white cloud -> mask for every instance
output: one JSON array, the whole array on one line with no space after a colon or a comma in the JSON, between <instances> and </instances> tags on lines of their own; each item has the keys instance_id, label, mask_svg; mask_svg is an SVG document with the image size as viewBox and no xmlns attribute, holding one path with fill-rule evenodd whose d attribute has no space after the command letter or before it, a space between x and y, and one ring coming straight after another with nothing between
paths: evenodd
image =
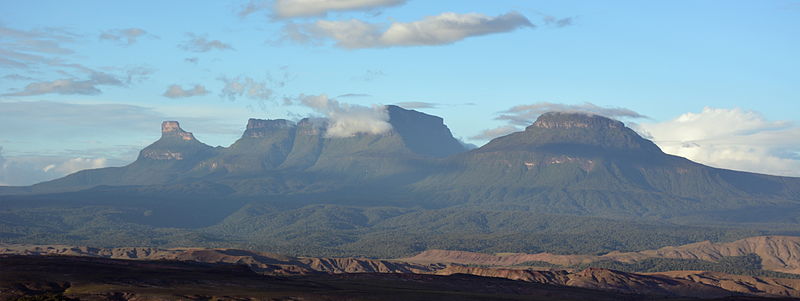
<instances>
[{"instance_id":1,"label":"white cloud","mask_svg":"<svg viewBox=\"0 0 800 301\"><path fill-rule=\"evenodd\" d=\"M281 18L310 17L319 16L323 16L330 12L339 11L350 11L367 10L404 4L407 0L275 0L273 7L275 16ZM265 7L265 5L252 2L244 7L240 14L244 16Z\"/></svg>"},{"instance_id":2,"label":"white cloud","mask_svg":"<svg viewBox=\"0 0 800 301\"><path fill-rule=\"evenodd\" d=\"M30 156L4 157L0 146L0 185L29 185L62 177L81 170L100 168L108 166L108 160L105 158L73 158L50 156Z\"/></svg>"},{"instance_id":3,"label":"white cloud","mask_svg":"<svg viewBox=\"0 0 800 301\"><path fill-rule=\"evenodd\" d=\"M322 20L309 24L291 24L285 28L285 38L299 42L315 42L329 39L334 41L336 46L349 49L368 48L381 48L403 46L430 46L451 44L472 37L513 31L520 28L534 26L526 17L516 12L512 12L494 17L476 13L460 14L449 12L434 16L427 17L422 20L408 23L397 22L390 24L384 31L384 25L368 23L355 19L347 21L334 21Z\"/></svg>"},{"instance_id":4,"label":"white cloud","mask_svg":"<svg viewBox=\"0 0 800 301\"><path fill-rule=\"evenodd\" d=\"M167 89L162 95L169 98L184 98L189 97L200 96L205 95L209 93L204 86L200 85L196 85L189 89L185 89L178 85L170 85Z\"/></svg>"},{"instance_id":5,"label":"white cloud","mask_svg":"<svg viewBox=\"0 0 800 301\"><path fill-rule=\"evenodd\" d=\"M208 52L214 50L233 50L232 46L219 40L210 40L203 36L199 36L192 33L188 33L189 40L179 44L179 48L192 52Z\"/></svg>"},{"instance_id":6,"label":"white cloud","mask_svg":"<svg viewBox=\"0 0 800 301\"><path fill-rule=\"evenodd\" d=\"M645 136L654 140L665 152L684 157L700 163L722 168L779 175L800 176L800 127L784 121L769 121L756 112L737 109L704 108L702 112L684 114L672 120L658 123L644 123L638 126L638 130Z\"/></svg>"},{"instance_id":7,"label":"white cloud","mask_svg":"<svg viewBox=\"0 0 800 301\"><path fill-rule=\"evenodd\" d=\"M77 94L84 95L96 95L102 93L98 86L124 86L125 83L113 75L100 72L91 72L89 79L84 80L80 80L72 78L38 82L31 83L25 86L22 91L3 94L3 96L27 96L47 94L52 94L73 95Z\"/></svg>"},{"instance_id":8,"label":"white cloud","mask_svg":"<svg viewBox=\"0 0 800 301\"><path fill-rule=\"evenodd\" d=\"M546 102L539 102L527 105L519 105L503 111L499 112L499 116L494 119L507 122L507 124L495 128L487 129L476 135L469 138L470 140L479 141L486 141L521 130L530 125L541 115L548 112L569 112L594 114L616 119L639 119L647 117L629 109L617 107L603 107L588 102L581 104L565 104Z\"/></svg>"},{"instance_id":9,"label":"white cloud","mask_svg":"<svg viewBox=\"0 0 800 301\"><path fill-rule=\"evenodd\" d=\"M548 112L564 112L587 113L600 115L611 118L632 118L636 119L641 118L647 118L647 117L629 109L616 107L603 107L590 103L586 103L575 105L544 102L540 102L528 105L519 105L502 112L500 116L494 119L508 121L510 124L524 127L530 125L542 114Z\"/></svg>"},{"instance_id":10,"label":"white cloud","mask_svg":"<svg viewBox=\"0 0 800 301\"><path fill-rule=\"evenodd\" d=\"M361 133L366 134L383 134L391 130L392 126L389 122L389 115L385 106L379 105L374 105L370 107L340 103L334 99L330 99L327 95L309 96L301 95L298 100L299 104L306 106L323 115L328 119L326 137L334 138L351 137Z\"/></svg>"},{"instance_id":11,"label":"white cloud","mask_svg":"<svg viewBox=\"0 0 800 301\"><path fill-rule=\"evenodd\" d=\"M256 100L269 100L273 95L273 90L268 87L269 80L263 81L258 81L249 77L240 77L232 78L222 77L218 79L223 81L225 85L220 95L233 101L239 97L245 97Z\"/></svg>"},{"instance_id":12,"label":"white cloud","mask_svg":"<svg viewBox=\"0 0 800 301\"><path fill-rule=\"evenodd\" d=\"M428 102L410 101L412 102L402 102L396 103L396 105L406 109L428 109L440 107L438 106L441 104Z\"/></svg>"},{"instance_id":13,"label":"white cloud","mask_svg":"<svg viewBox=\"0 0 800 301\"><path fill-rule=\"evenodd\" d=\"M81 170L88 169L93 169L102 168L107 166L107 158L72 158L62 162L54 164L50 164L46 166L42 169L45 173L51 172L59 175L60 176L67 175Z\"/></svg>"},{"instance_id":14,"label":"white cloud","mask_svg":"<svg viewBox=\"0 0 800 301\"><path fill-rule=\"evenodd\" d=\"M126 29L119 29L109 30L102 33L99 37L100 40L108 40L115 41L127 46L131 45L137 42L138 38L149 35L144 29L138 28L128 28Z\"/></svg>"}]
</instances>

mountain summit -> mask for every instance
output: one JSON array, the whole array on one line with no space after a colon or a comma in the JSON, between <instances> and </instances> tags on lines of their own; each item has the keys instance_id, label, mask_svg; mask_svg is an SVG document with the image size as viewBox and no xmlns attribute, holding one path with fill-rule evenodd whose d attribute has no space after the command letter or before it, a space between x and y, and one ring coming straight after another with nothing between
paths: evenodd
<instances>
[{"instance_id":1,"label":"mountain summit","mask_svg":"<svg viewBox=\"0 0 800 301\"><path fill-rule=\"evenodd\" d=\"M513 133L493 140L481 149L485 151L535 149L546 150L563 153L582 153L586 154L604 152L642 152L654 154L664 154L653 142L643 138L619 121L598 115L579 113L550 112L542 115L522 132Z\"/></svg>"}]
</instances>

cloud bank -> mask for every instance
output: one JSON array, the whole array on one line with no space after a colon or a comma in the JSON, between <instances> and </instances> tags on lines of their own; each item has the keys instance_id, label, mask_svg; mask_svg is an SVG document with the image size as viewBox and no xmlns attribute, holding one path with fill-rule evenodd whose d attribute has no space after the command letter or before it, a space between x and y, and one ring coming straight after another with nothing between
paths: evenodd
<instances>
[{"instance_id":1,"label":"cloud bank","mask_svg":"<svg viewBox=\"0 0 800 301\"><path fill-rule=\"evenodd\" d=\"M47 94L76 95L96 95L101 93L100 86L124 86L125 83L113 75L100 72L91 72L89 79L84 80L80 80L72 78L38 82L31 83L25 86L22 91L3 94L3 96L27 96Z\"/></svg>"},{"instance_id":2,"label":"cloud bank","mask_svg":"<svg viewBox=\"0 0 800 301\"><path fill-rule=\"evenodd\" d=\"M139 66L119 68L106 68L101 71L76 63L72 63L68 60L74 57L75 52L65 45L77 43L83 36L63 29L55 28L50 28L39 30L21 30L0 26L0 67L6 67L10 69L19 69L29 73L37 74L36 78L42 78L42 70L47 70L50 75L58 74L57 79L51 80L38 80L25 86L0 95L1 96L27 96L47 94L78 95L96 95L102 93L101 86L122 86L145 79L155 70ZM109 33L108 39L124 39L131 38L130 43L134 42L136 38L146 33L135 28ZM26 81L37 80L28 76L12 74L3 79Z\"/></svg>"},{"instance_id":3,"label":"cloud bank","mask_svg":"<svg viewBox=\"0 0 800 301\"><path fill-rule=\"evenodd\" d=\"M531 104L515 106L505 111L501 111L495 120L505 121L509 124L485 130L480 133L469 138L470 140L483 141L506 135L517 131L521 131L524 127L531 125L541 114L548 112L570 112L594 114L616 119L639 119L647 117L629 109L616 107L602 107L588 102L576 105L545 102L540 102Z\"/></svg>"},{"instance_id":4,"label":"cloud bank","mask_svg":"<svg viewBox=\"0 0 800 301\"><path fill-rule=\"evenodd\" d=\"M198 96L206 95L210 92L202 85L196 85L189 89L185 89L178 85L174 84L169 86L163 94L163 96L170 98L184 98Z\"/></svg>"},{"instance_id":5,"label":"cloud bank","mask_svg":"<svg viewBox=\"0 0 800 301\"><path fill-rule=\"evenodd\" d=\"M360 134L383 134L391 130L392 126L389 122L389 115L385 106L379 105L374 105L370 107L341 103L324 95L308 96L302 95L298 98L297 103L310 108L328 119L327 130L325 135L329 138L337 138L350 137Z\"/></svg>"},{"instance_id":6,"label":"cloud bank","mask_svg":"<svg viewBox=\"0 0 800 301\"><path fill-rule=\"evenodd\" d=\"M790 176L800 176L800 127L788 122L767 120L759 113L736 108L732 109L706 108L698 113L686 113L672 120L658 123L642 123L636 129L651 139L666 152L687 158L700 163L723 168L761 173Z\"/></svg>"},{"instance_id":7,"label":"cloud bank","mask_svg":"<svg viewBox=\"0 0 800 301\"><path fill-rule=\"evenodd\" d=\"M395 104L399 106L408 109L425 109L436 108L440 105L436 103L424 102L413 101L411 102L400 102Z\"/></svg>"},{"instance_id":8,"label":"cloud bank","mask_svg":"<svg viewBox=\"0 0 800 301\"><path fill-rule=\"evenodd\" d=\"M335 46L350 49L373 48L383 48L405 46L430 46L451 44L472 37L513 31L517 29L534 26L526 17L516 12L511 12L494 17L476 13L460 14L449 12L434 16L430 16L418 21L406 23L398 22L390 24L386 29L384 25L368 23L355 19L347 21L336 21L320 20L310 24L290 24L284 28L285 38L303 43L316 42L328 40L334 41Z\"/></svg>"},{"instance_id":9,"label":"cloud bank","mask_svg":"<svg viewBox=\"0 0 800 301\"><path fill-rule=\"evenodd\" d=\"M616 107L602 107L588 102L583 104L575 105L563 104L547 102L540 102L532 104L515 106L500 113L502 114L494 119L508 121L510 124L520 126L527 126L533 123L539 115L548 112L569 112L594 114L616 119L623 118L628 118L635 119L647 117L629 109Z\"/></svg>"},{"instance_id":10,"label":"cloud bank","mask_svg":"<svg viewBox=\"0 0 800 301\"><path fill-rule=\"evenodd\" d=\"M3 153L3 148L0 146L0 185L15 186L29 185L65 176L78 171L86 169L102 168L107 166L107 160L104 158L89 158L41 157L5 157Z\"/></svg>"}]
</instances>

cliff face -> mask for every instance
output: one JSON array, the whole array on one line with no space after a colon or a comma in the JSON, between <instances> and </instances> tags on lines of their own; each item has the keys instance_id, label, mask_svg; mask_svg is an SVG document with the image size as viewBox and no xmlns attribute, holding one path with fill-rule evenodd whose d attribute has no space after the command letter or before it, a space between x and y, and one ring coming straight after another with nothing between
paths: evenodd
<instances>
[{"instance_id":1,"label":"cliff face","mask_svg":"<svg viewBox=\"0 0 800 301\"><path fill-rule=\"evenodd\" d=\"M464 151L464 147L453 137L441 118L389 105L387 109L390 118L391 130L382 134L357 134L347 137L328 137L325 132L329 124L325 119L306 118L296 124L287 120L272 120L250 119L243 136L228 148L221 151L219 155L201 163L195 170L239 174L249 174L268 173L274 171L306 172L343 175L340 179L368 179L415 172L417 161L446 156ZM165 158L171 154L164 153Z\"/></svg>"},{"instance_id":2,"label":"cliff face","mask_svg":"<svg viewBox=\"0 0 800 301\"><path fill-rule=\"evenodd\" d=\"M445 157L466 151L465 147L457 140L453 136L441 117L429 115L412 110L407 110L397 106L391 105L387 107L390 118L390 122L395 132L401 137L405 145L415 153L437 157Z\"/></svg>"}]
</instances>

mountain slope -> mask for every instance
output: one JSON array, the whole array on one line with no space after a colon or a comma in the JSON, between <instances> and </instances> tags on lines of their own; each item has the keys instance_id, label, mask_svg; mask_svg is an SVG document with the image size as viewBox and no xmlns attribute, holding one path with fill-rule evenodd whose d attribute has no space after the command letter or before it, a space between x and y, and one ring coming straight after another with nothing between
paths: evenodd
<instances>
[{"instance_id":1,"label":"mountain slope","mask_svg":"<svg viewBox=\"0 0 800 301\"><path fill-rule=\"evenodd\" d=\"M164 121L161 127L161 138L140 151L137 160L127 166L96 169L80 171L60 179L33 185L33 191L40 192L48 192L78 190L103 185L143 185L172 183L176 181L203 160L212 157L220 151L197 140L192 133L184 131L177 121Z\"/></svg>"},{"instance_id":2,"label":"mountain slope","mask_svg":"<svg viewBox=\"0 0 800 301\"><path fill-rule=\"evenodd\" d=\"M641 217L641 216L666 217L695 213L699 210L730 209L766 205L797 206L800 202L800 179L760 175L712 168L678 157L665 154L652 142L643 138L620 122L599 116L576 113L546 113L524 131L495 139L483 147L448 158L450 170L434 174L414 186L420 191L437 192L437 201L451 204L467 202L480 206L502 209L513 208L555 213Z\"/></svg>"}]
</instances>

